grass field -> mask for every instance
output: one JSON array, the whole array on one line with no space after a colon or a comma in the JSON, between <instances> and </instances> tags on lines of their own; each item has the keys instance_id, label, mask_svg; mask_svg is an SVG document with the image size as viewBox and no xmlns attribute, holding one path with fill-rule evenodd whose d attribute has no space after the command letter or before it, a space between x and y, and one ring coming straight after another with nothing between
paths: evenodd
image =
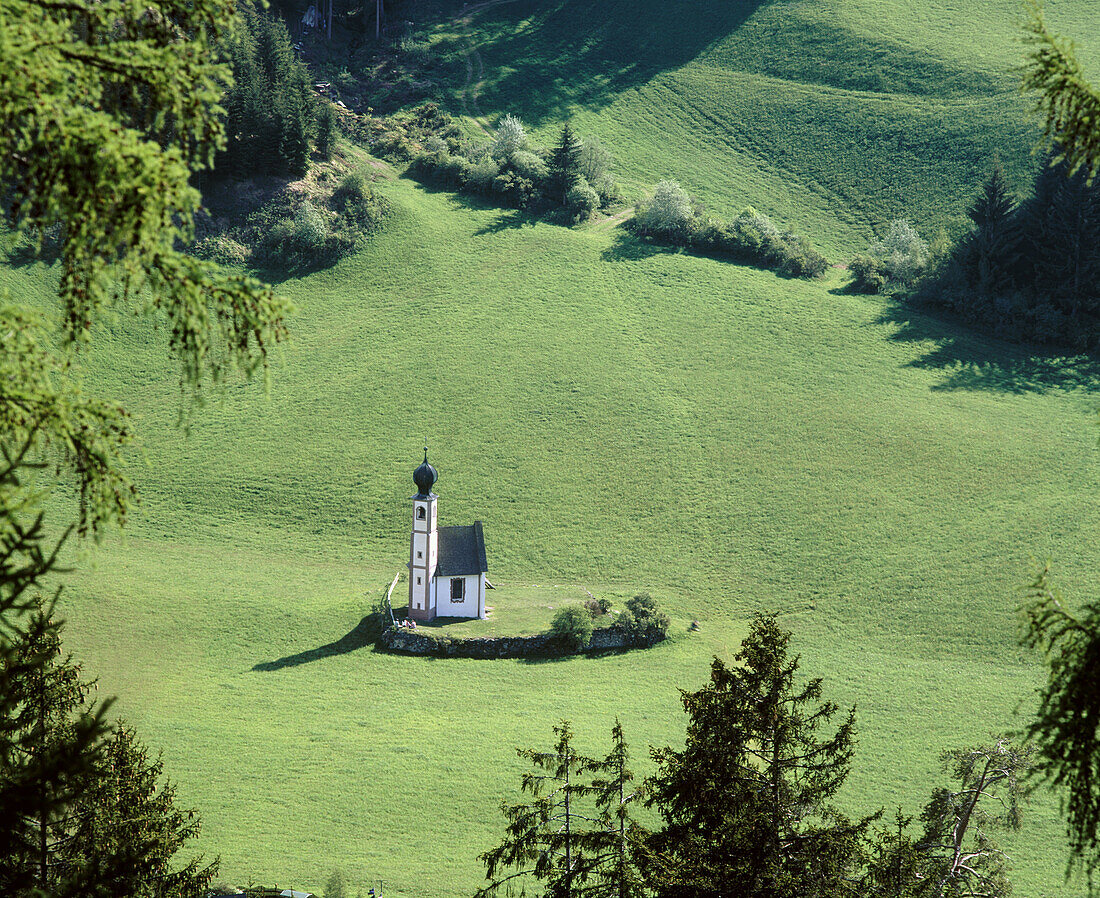
<instances>
[{"instance_id":1,"label":"grass field","mask_svg":"<svg viewBox=\"0 0 1100 898\"><path fill-rule=\"evenodd\" d=\"M581 750L601 752L617 715L645 772L647 749L683 738L677 689L700 685L713 655L731 658L755 610L776 610L793 633L807 674L825 676L828 696L858 706L861 745L841 802L850 809L919 807L937 783L937 752L1019 726L1043 669L1016 644L1016 607L1036 559L1054 558L1057 580L1073 598L1090 598L1100 557L1096 418L1100 370L1091 360L1052 358L983 338L880 299L845 295L841 272L814 284L633 242L619 228L546 226L397 179L382 184L396 215L367 248L330 269L280 286L297 305L292 342L276 354L271 385L235 384L178 428L179 392L162 331L122 318L101 328L85 376L95 391L126 400L142 442L130 464L145 498L125 533L84 551L64 597L69 646L166 762L183 800L203 814L202 849L222 855L225 879L319 889L336 866L365 891L373 879L404 895L468 895L482 876L476 856L500 837L499 801L517 794L520 769L513 747L546 744L552 722L572 718ZM486 68L481 111L516 109L549 137L563 108L614 146L628 186L674 174L719 209L750 202L798 227L833 254L852 249L901 204L920 222L956 224L969 198L958 191L1008 134L1014 171L1026 168L1031 129L1002 70L1014 60L1013 3L843 1L826 22L816 3L645 4L669 18L621 38L582 18L582 4L516 0L437 29L465 70L460 41L472 41ZM505 595L530 600L518 626L535 625L557 596L654 594L674 617L673 639L646 652L541 663L426 660L339 649L406 560L412 471L426 439L439 472L440 524L485 521L491 578ZM1020 894L1070 896L1055 801L1039 795L1010 845ZM34 266L0 269L0 285L43 302L56 273ZM1083 35L1090 3L1051 4L1052 20ZM597 13L631 25L630 5L608 0Z\"/></svg>"}]
</instances>

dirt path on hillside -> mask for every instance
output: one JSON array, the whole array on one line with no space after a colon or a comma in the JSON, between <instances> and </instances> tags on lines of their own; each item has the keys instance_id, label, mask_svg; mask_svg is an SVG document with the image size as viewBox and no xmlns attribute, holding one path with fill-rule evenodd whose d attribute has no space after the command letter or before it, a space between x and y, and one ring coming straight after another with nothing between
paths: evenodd
<instances>
[{"instance_id":1,"label":"dirt path on hillside","mask_svg":"<svg viewBox=\"0 0 1100 898\"><path fill-rule=\"evenodd\" d=\"M594 231L607 230L619 226L634 215L634 208L628 208L599 221L592 225L590 229Z\"/></svg>"}]
</instances>

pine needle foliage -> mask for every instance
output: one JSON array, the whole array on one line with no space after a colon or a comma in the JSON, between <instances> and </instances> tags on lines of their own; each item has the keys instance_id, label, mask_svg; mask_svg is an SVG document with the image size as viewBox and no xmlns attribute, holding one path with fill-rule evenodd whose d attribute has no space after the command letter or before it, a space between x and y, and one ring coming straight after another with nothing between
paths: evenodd
<instances>
[{"instance_id":1,"label":"pine needle foliage","mask_svg":"<svg viewBox=\"0 0 1100 898\"><path fill-rule=\"evenodd\" d=\"M1024 644L1044 651L1049 667L1049 680L1040 694L1040 706L1025 735L1037 748L1035 771L1040 781L1061 790L1072 857L1066 874L1080 869L1087 875L1091 892L1095 886L1094 877L1100 865L1100 602L1090 602L1075 614L1069 612L1060 593L1049 583L1049 568L1045 566L1030 586L1028 603L1024 609L1025 621Z\"/></svg>"},{"instance_id":2,"label":"pine needle foliage","mask_svg":"<svg viewBox=\"0 0 1100 898\"><path fill-rule=\"evenodd\" d=\"M1031 765L1032 749L1016 746L1002 737L990 744L943 752L942 761L953 782L952 786L936 789L921 815L926 831L916 847L924 861L922 878L935 883L931 894L953 898L1004 898L1011 891L1008 878L1007 857L991 837L996 828L1020 829L1020 782Z\"/></svg>"},{"instance_id":3,"label":"pine needle foliage","mask_svg":"<svg viewBox=\"0 0 1100 898\"><path fill-rule=\"evenodd\" d=\"M1091 183L1100 170L1100 92L1086 79L1072 43L1052 33L1046 25L1039 0L1028 0L1029 13L1025 37L1030 49L1022 80L1023 91L1037 93L1036 110L1043 119L1044 137L1049 146L1058 148L1053 163L1065 162L1071 175L1084 168Z\"/></svg>"},{"instance_id":4,"label":"pine needle foliage","mask_svg":"<svg viewBox=\"0 0 1100 898\"><path fill-rule=\"evenodd\" d=\"M572 747L573 733L567 720L553 727L557 742L551 751L517 749L519 756L529 761L533 769L524 773L521 790L533 796L531 802L512 805L502 804L501 809L507 821L505 837L501 845L481 855L490 884L477 891L475 898L493 898L503 887L508 895L518 887L520 895L525 895L529 878L544 883L545 894L572 898L588 877L593 863L591 840L587 834L593 817L585 814L583 800L593 793L594 788L582 775L593 766L593 760L577 753ZM515 868L515 872L502 875L508 868Z\"/></svg>"},{"instance_id":5,"label":"pine needle foliage","mask_svg":"<svg viewBox=\"0 0 1100 898\"><path fill-rule=\"evenodd\" d=\"M742 665L733 669L716 658L711 667L711 682L698 691L681 693L689 719L684 750L666 748L653 752L660 769L648 782L651 802L665 822L650 841L653 859L648 870L661 895L699 897L724 895L812 898L847 894L864 832L876 815L853 823L827 804L848 776L855 739L854 709L850 710L833 734L818 734L840 710L835 703L822 700L822 679L798 683L799 659L789 653L790 633L781 629L773 616L756 617L736 659Z\"/></svg>"},{"instance_id":6,"label":"pine needle foliage","mask_svg":"<svg viewBox=\"0 0 1100 898\"><path fill-rule=\"evenodd\" d=\"M568 121L563 126L557 143L554 147L548 164L549 174L549 190L552 198L560 202L565 202L569 191L578 184L581 178L581 165L583 146L581 141Z\"/></svg>"},{"instance_id":7,"label":"pine needle foliage","mask_svg":"<svg viewBox=\"0 0 1100 898\"><path fill-rule=\"evenodd\" d=\"M60 232L61 275L59 289L63 335L69 342L89 341L94 321L107 306L121 304L161 319L186 383L194 387L208 374L217 378L236 365L250 371L263 363L269 345L282 336L285 307L266 286L187 256L179 248L191 242L199 194L189 181L192 171L209 166L224 136L216 118L227 69L213 62L212 45L229 31L233 8L223 0L161 0L137 4L124 0L1 0L0 19L0 179L8 188L6 208L11 224L38 239L53 228Z\"/></svg>"}]
</instances>

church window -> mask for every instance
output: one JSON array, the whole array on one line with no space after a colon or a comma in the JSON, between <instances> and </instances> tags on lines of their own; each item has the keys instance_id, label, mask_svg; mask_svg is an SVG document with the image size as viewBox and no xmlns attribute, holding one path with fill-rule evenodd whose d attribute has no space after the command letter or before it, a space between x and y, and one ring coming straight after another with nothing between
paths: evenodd
<instances>
[{"instance_id":1,"label":"church window","mask_svg":"<svg viewBox=\"0 0 1100 898\"><path fill-rule=\"evenodd\" d=\"M423 558L423 554L422 551L417 551L417 557L418 559L422 559Z\"/></svg>"},{"instance_id":2,"label":"church window","mask_svg":"<svg viewBox=\"0 0 1100 898\"><path fill-rule=\"evenodd\" d=\"M465 578L452 578L450 584L451 602L460 602L464 601L465 585Z\"/></svg>"},{"instance_id":3,"label":"church window","mask_svg":"<svg viewBox=\"0 0 1100 898\"><path fill-rule=\"evenodd\" d=\"M419 575L418 577L417 575L416 582L418 586L422 584L422 579Z\"/></svg>"},{"instance_id":4,"label":"church window","mask_svg":"<svg viewBox=\"0 0 1100 898\"><path fill-rule=\"evenodd\" d=\"M418 520L424 520L426 516L426 511L424 506L418 506L416 514Z\"/></svg>"}]
</instances>

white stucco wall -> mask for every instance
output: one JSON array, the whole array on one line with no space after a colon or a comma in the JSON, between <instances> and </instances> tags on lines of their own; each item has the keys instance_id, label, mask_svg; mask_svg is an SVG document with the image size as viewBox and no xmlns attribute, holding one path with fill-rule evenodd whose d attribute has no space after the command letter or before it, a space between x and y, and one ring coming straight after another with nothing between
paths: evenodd
<instances>
[{"instance_id":1,"label":"white stucco wall","mask_svg":"<svg viewBox=\"0 0 1100 898\"><path fill-rule=\"evenodd\" d=\"M452 578L446 577L435 577L432 581L437 616L454 617L484 617L484 574L465 576L465 599L461 602L452 602L450 598L450 582Z\"/></svg>"}]
</instances>

